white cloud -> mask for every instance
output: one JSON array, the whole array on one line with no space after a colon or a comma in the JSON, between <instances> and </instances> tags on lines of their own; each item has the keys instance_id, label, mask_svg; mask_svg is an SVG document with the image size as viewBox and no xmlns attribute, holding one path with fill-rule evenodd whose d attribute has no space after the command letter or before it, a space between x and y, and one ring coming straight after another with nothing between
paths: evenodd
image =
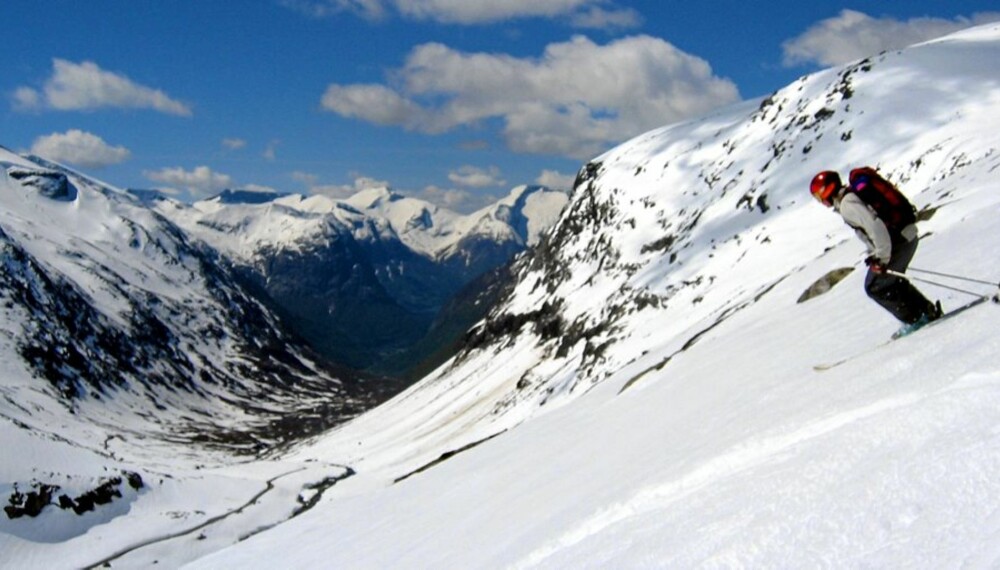
<instances>
[{"instance_id":1,"label":"white cloud","mask_svg":"<svg viewBox=\"0 0 1000 570\"><path fill-rule=\"evenodd\" d=\"M417 197L431 203L437 204L451 210L462 213L469 213L474 212L499 200L497 196L480 192L471 192L460 189L446 189L431 185L426 187L418 193Z\"/></svg>"},{"instance_id":2,"label":"white cloud","mask_svg":"<svg viewBox=\"0 0 1000 570\"><path fill-rule=\"evenodd\" d=\"M426 122L424 118L425 112L420 106L385 86L374 84L357 84L348 86L330 85L321 99L322 108L348 118L356 118L380 125L397 125L412 128L418 128L420 124Z\"/></svg>"},{"instance_id":3,"label":"white cloud","mask_svg":"<svg viewBox=\"0 0 1000 570\"><path fill-rule=\"evenodd\" d=\"M309 193L321 195L336 199L343 199L348 198L364 190L375 188L391 188L390 182L369 177L356 173L351 174L354 178L353 183L345 185L329 184L320 184L318 175L297 171L291 175L294 180L301 182L306 186Z\"/></svg>"},{"instance_id":4,"label":"white cloud","mask_svg":"<svg viewBox=\"0 0 1000 570\"><path fill-rule=\"evenodd\" d=\"M238 150L246 147L247 143L244 139L236 138L224 138L222 141L222 146L230 150Z\"/></svg>"},{"instance_id":5,"label":"white cloud","mask_svg":"<svg viewBox=\"0 0 1000 570\"><path fill-rule=\"evenodd\" d=\"M50 135L37 138L32 145L31 152L50 160L86 167L99 168L123 162L129 158L131 153L128 149L122 146L112 146L96 135L73 128L65 133L54 133Z\"/></svg>"},{"instance_id":6,"label":"white cloud","mask_svg":"<svg viewBox=\"0 0 1000 570\"><path fill-rule=\"evenodd\" d=\"M445 23L468 24L492 23L516 18L533 17L542 17L551 18L571 14L582 8L596 3L592 0L507 0L503 1L489 0L395 0L396 8L405 16L420 20L431 20Z\"/></svg>"},{"instance_id":7,"label":"white cloud","mask_svg":"<svg viewBox=\"0 0 1000 570\"><path fill-rule=\"evenodd\" d=\"M14 110L25 111L36 110L41 107L41 95L37 90L27 87L19 87L14 92L12 98Z\"/></svg>"},{"instance_id":8,"label":"white cloud","mask_svg":"<svg viewBox=\"0 0 1000 570\"><path fill-rule=\"evenodd\" d=\"M516 151L562 155L578 159L588 159L613 144L650 129L701 114L739 99L737 88L731 81L714 76L709 64L660 39L642 35L620 39L601 46L580 35L567 42L549 45L540 58L516 58L508 55L460 52L439 43L422 44L411 51L404 66L391 74L396 88L383 85L331 85L322 100L323 108L343 116L430 133L440 133L493 118L502 118L507 145Z\"/></svg>"},{"instance_id":9,"label":"white cloud","mask_svg":"<svg viewBox=\"0 0 1000 570\"><path fill-rule=\"evenodd\" d=\"M346 12L354 13L369 19L380 19L386 15L385 1L381 0L281 0L282 5L315 18L324 18Z\"/></svg>"},{"instance_id":10,"label":"white cloud","mask_svg":"<svg viewBox=\"0 0 1000 570\"><path fill-rule=\"evenodd\" d=\"M635 10L617 7L609 0L282 0L283 5L316 18L326 17L348 12L370 19L381 19L394 12L407 19L462 25L488 24L522 18L564 18L571 26L586 28L624 28L638 26L642 19Z\"/></svg>"},{"instance_id":11,"label":"white cloud","mask_svg":"<svg viewBox=\"0 0 1000 570\"><path fill-rule=\"evenodd\" d=\"M508 183L501 178L500 168L494 166L484 169L473 166L466 165L448 174L448 179L453 183L463 187L476 188L482 188L499 186L503 186Z\"/></svg>"},{"instance_id":12,"label":"white cloud","mask_svg":"<svg viewBox=\"0 0 1000 570\"><path fill-rule=\"evenodd\" d=\"M572 174L566 174L551 170L543 170L536 180L536 184L559 190L572 190L576 177Z\"/></svg>"},{"instance_id":13,"label":"white cloud","mask_svg":"<svg viewBox=\"0 0 1000 570\"><path fill-rule=\"evenodd\" d=\"M152 109L163 113L187 117L193 114L190 107L169 97L162 91L137 84L124 76L104 70L92 62L75 63L60 59L53 59L53 74L45 83L41 92L29 87L20 87L15 92L14 98L15 108L19 110L40 110L47 109L67 111L83 111L104 108L125 108Z\"/></svg>"},{"instance_id":14,"label":"white cloud","mask_svg":"<svg viewBox=\"0 0 1000 570\"><path fill-rule=\"evenodd\" d=\"M592 6L586 10L573 15L570 20L573 27L587 29L623 29L636 28L642 24L643 18L636 10L628 8L608 10L598 6Z\"/></svg>"},{"instance_id":15,"label":"white cloud","mask_svg":"<svg viewBox=\"0 0 1000 570\"><path fill-rule=\"evenodd\" d=\"M268 194L279 193L279 191L270 186L254 184L249 184L243 185L239 188L244 191L258 193L266 193Z\"/></svg>"},{"instance_id":16,"label":"white cloud","mask_svg":"<svg viewBox=\"0 0 1000 570\"><path fill-rule=\"evenodd\" d=\"M1000 12L975 14L971 17L958 17L953 20L924 17L902 21L890 18L873 18L861 12L844 9L838 16L820 21L799 36L783 43L784 63L788 66L811 63L827 66L837 65L936 38L971 26L1000 20Z\"/></svg>"},{"instance_id":17,"label":"white cloud","mask_svg":"<svg viewBox=\"0 0 1000 570\"><path fill-rule=\"evenodd\" d=\"M497 197L491 194L480 191L470 191L463 189L447 189L432 185L415 192L404 191L400 193L413 196L454 211L469 213L480 209L497 201ZM296 171L290 174L292 179L305 185L309 194L322 195L339 200L348 198L364 190L375 188L394 188L389 182L357 173L350 173L353 178L353 183L341 185L320 183L320 177L311 173L300 171Z\"/></svg>"},{"instance_id":18,"label":"white cloud","mask_svg":"<svg viewBox=\"0 0 1000 570\"><path fill-rule=\"evenodd\" d=\"M149 180L184 189L190 192L195 197L204 196L233 186L233 179L228 175L215 172L206 166L199 166L188 172L181 167L165 168L158 171L143 171L144 176Z\"/></svg>"}]
</instances>

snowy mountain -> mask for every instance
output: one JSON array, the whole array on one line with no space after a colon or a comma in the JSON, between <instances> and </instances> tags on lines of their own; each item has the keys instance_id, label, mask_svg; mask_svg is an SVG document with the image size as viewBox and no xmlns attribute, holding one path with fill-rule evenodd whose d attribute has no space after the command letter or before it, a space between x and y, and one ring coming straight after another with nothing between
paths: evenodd
<instances>
[{"instance_id":1,"label":"snowy mountain","mask_svg":"<svg viewBox=\"0 0 1000 570\"><path fill-rule=\"evenodd\" d=\"M424 359L437 346L426 341L427 349L408 350L426 335L440 309L466 284L504 263L533 243L553 223L568 199L567 194L540 187L515 187L510 196L483 210L464 216L421 200L406 197L385 188L368 189L340 202L323 196L278 195L228 191L212 199L190 205L168 200L156 201L155 208L190 233L214 247L242 273L275 301L297 332L323 354L337 362L361 369L376 366L379 372L398 373ZM476 311L461 323L464 329L484 315Z\"/></svg>"},{"instance_id":2,"label":"snowy mountain","mask_svg":"<svg viewBox=\"0 0 1000 570\"><path fill-rule=\"evenodd\" d=\"M344 420L373 403L379 386L333 368L296 337L248 289L241 279L221 266L216 253L190 241L182 231L123 192L38 157L22 157L0 147L0 324L0 446L4 451L0 477L0 495L7 516L0 517L0 531L22 536L16 521L57 498L63 510L75 511L90 522L55 524L57 533L76 533L125 510L151 472L134 465L132 457L182 453L183 445L225 450L224 456L253 455ZM126 494L125 506L113 503Z\"/></svg>"},{"instance_id":3,"label":"snowy mountain","mask_svg":"<svg viewBox=\"0 0 1000 570\"><path fill-rule=\"evenodd\" d=\"M239 464L207 460L192 447L185 457L156 458L130 451L129 464L174 475L125 494L131 507L69 534L51 530L63 512L50 509L28 522L2 521L0 547L7 565L222 568L226 567L376 568L996 567L1000 562L1000 431L1000 369L996 306L987 303L901 340L883 345L897 324L863 295L862 246L840 219L808 196L808 181L820 170L876 165L921 209L922 241L913 266L981 278L987 284L948 284L994 294L1000 171L1000 25L989 25L803 78L769 97L645 134L591 161L581 171L572 198L553 231L511 268L516 283L470 333L460 354L395 399L345 424L266 458ZM70 451L23 444L23 431L4 429L0 435L51 464ZM950 310L972 296L920 283ZM814 366L847 358L844 363L822 372ZM25 481L7 469L0 481Z\"/></svg>"}]
</instances>

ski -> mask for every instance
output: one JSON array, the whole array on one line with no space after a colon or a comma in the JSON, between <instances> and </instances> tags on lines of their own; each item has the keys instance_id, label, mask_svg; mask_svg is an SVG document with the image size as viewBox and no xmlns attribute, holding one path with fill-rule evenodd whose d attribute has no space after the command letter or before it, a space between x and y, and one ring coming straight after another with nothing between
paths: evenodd
<instances>
[{"instance_id":1,"label":"ski","mask_svg":"<svg viewBox=\"0 0 1000 570\"><path fill-rule=\"evenodd\" d=\"M856 358L863 356L887 345L895 341L917 333L949 319L987 301L992 301L995 303L1000 303L1000 296L992 295L987 295L976 299L964 305L958 307L944 314L939 318L918 329L909 335L899 337L895 337L859 352L853 355L831 362L818 364L812 367L815 371L820 372L829 370Z\"/></svg>"}]
</instances>

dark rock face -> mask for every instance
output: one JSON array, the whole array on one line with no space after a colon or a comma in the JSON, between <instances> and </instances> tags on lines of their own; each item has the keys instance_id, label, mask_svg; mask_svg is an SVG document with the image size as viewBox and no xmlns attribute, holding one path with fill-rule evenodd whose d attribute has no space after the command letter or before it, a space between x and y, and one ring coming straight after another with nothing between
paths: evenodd
<instances>
[{"instance_id":1,"label":"dark rock face","mask_svg":"<svg viewBox=\"0 0 1000 570\"><path fill-rule=\"evenodd\" d=\"M394 263L388 260L389 252L368 250L347 234L324 243L293 251L264 252L261 263L256 267L243 269L245 276L269 296L286 317L290 325L319 352L331 360L356 369L368 369L389 354L413 343L423 335L444 292L439 285L441 275L430 263L410 255Z\"/></svg>"},{"instance_id":2,"label":"dark rock face","mask_svg":"<svg viewBox=\"0 0 1000 570\"><path fill-rule=\"evenodd\" d=\"M255 192L255 191L227 189L223 191L213 199L225 204L264 204L275 200L286 195L286 194L275 192Z\"/></svg>"},{"instance_id":3,"label":"dark rock face","mask_svg":"<svg viewBox=\"0 0 1000 570\"><path fill-rule=\"evenodd\" d=\"M0 230L0 261L7 270L0 272L0 285L7 303L22 307L27 319L25 335L18 341L18 352L37 375L48 380L69 402L86 394L100 395L132 383L198 394L204 384L228 385L237 395L252 396L255 390L245 381L265 377L268 385L279 393L314 373L292 353L297 343L285 336L283 328L209 253L188 245L179 234L175 236L184 246L180 254L199 260L201 272L216 303L224 311L214 319L202 319L196 327L191 309L161 300L144 291L133 290L120 283L115 283L132 308L129 326L124 330L93 307L86 296L71 283L51 274L27 252ZM241 333L233 340L244 346L249 363L206 362L196 367L189 352L182 349L186 337L193 335L202 343L231 337L233 329ZM267 370L282 370L284 374L266 375Z\"/></svg>"},{"instance_id":4,"label":"dark rock face","mask_svg":"<svg viewBox=\"0 0 1000 570\"><path fill-rule=\"evenodd\" d=\"M3 508L9 519L16 519L24 516L35 517L39 515L45 507L49 505L53 494L59 490L59 486L54 486L43 484L39 484L33 490L26 493L22 493L16 489L8 499L9 504Z\"/></svg>"},{"instance_id":5,"label":"dark rock face","mask_svg":"<svg viewBox=\"0 0 1000 570\"><path fill-rule=\"evenodd\" d=\"M463 241L447 260L435 261L417 254L397 240L358 241L346 231L304 248L262 252L258 266L243 268L244 275L269 297L286 317L289 324L320 353L334 361L353 368L380 374L411 376L407 370L441 349L434 338L450 347L453 334L440 335L440 329L432 330L440 320L440 313L453 297L475 280L505 264L525 247L520 243L494 241L484 237L474 237ZM462 319L459 326L468 327L473 321ZM476 312L477 319L485 313Z\"/></svg>"},{"instance_id":6,"label":"dark rock face","mask_svg":"<svg viewBox=\"0 0 1000 570\"><path fill-rule=\"evenodd\" d=\"M417 381L446 361L462 348L464 335L475 323L484 318L495 304L513 283L510 262L484 273L464 286L442 307L425 335L405 352L384 362L382 368L386 374L397 375L405 382Z\"/></svg>"},{"instance_id":7,"label":"dark rock face","mask_svg":"<svg viewBox=\"0 0 1000 570\"><path fill-rule=\"evenodd\" d=\"M144 361L153 360L156 347L133 348L130 340L124 332L108 325L107 321L72 285L52 278L32 257L0 230L0 262L7 270L0 273L0 287L6 292L7 302L24 307L29 320L25 328L31 332L20 339L17 347L21 356L38 375L46 379L65 397L71 399L81 396L84 385L99 392L109 387L120 385L128 375L138 373ZM163 326L154 319L137 313L134 317L143 330L151 331L147 336L156 337L154 330ZM169 337L160 342L170 347Z\"/></svg>"},{"instance_id":8,"label":"dark rock face","mask_svg":"<svg viewBox=\"0 0 1000 570\"><path fill-rule=\"evenodd\" d=\"M16 338L15 348L29 370L57 390L60 404L73 414L80 400L114 398L119 390L145 394L151 414L166 410L160 399L168 394L181 394L207 406L232 406L258 418L237 431L220 429L209 420L183 432L193 443L256 454L268 447L330 428L387 398L395 387L335 366L317 354L252 293L248 283L222 263L215 253L189 243L175 227L160 239L168 239L204 283L208 297L198 304L161 299L142 289L131 287L107 267L95 267L93 277L107 284L130 308L125 324L114 321L95 307L88 295L75 284L36 259L0 228L0 305L16 314L24 332ZM221 359L205 355L217 354L223 345L237 357ZM216 401L216 394L226 394L223 402ZM300 413L310 420L297 422Z\"/></svg>"},{"instance_id":9,"label":"dark rock face","mask_svg":"<svg viewBox=\"0 0 1000 570\"><path fill-rule=\"evenodd\" d=\"M845 267L833 270L829 272L810 286L798 299L796 303L802 303L826 293L830 290L851 273L853 272L853 267Z\"/></svg>"},{"instance_id":10,"label":"dark rock face","mask_svg":"<svg viewBox=\"0 0 1000 570\"><path fill-rule=\"evenodd\" d=\"M19 182L25 187L35 189L42 195L50 199L68 201L74 199L76 192L64 173L38 169L39 170L11 166L8 170L8 175Z\"/></svg>"},{"instance_id":11,"label":"dark rock face","mask_svg":"<svg viewBox=\"0 0 1000 570\"><path fill-rule=\"evenodd\" d=\"M54 503L53 498L60 490L60 486L41 483L36 481L31 484L31 491L21 492L15 483L15 489L8 499L8 504L3 510L10 520L25 517L38 517L50 504L63 510L71 510L78 515L93 511L103 505L109 504L115 500L123 497L122 487L124 483L137 492L146 486L140 474L123 470L122 475L103 479L97 486L75 497L64 494L59 495Z\"/></svg>"}]
</instances>

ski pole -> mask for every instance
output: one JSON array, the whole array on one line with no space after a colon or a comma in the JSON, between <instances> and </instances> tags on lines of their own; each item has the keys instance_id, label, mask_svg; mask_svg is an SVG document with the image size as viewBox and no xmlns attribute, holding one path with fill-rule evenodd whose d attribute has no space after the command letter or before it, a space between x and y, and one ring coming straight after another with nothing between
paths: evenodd
<instances>
[{"instance_id":1,"label":"ski pole","mask_svg":"<svg viewBox=\"0 0 1000 570\"><path fill-rule=\"evenodd\" d=\"M947 285L934 281L911 276L894 270L885 269L881 273L894 276L911 281L914 281L924 283L946 289L982 298L986 298L990 296Z\"/></svg>"},{"instance_id":2,"label":"ski pole","mask_svg":"<svg viewBox=\"0 0 1000 570\"><path fill-rule=\"evenodd\" d=\"M907 270L933 275L960 280L977 283L996 286L1000 289L1000 282L993 282L984 280L965 277L946 273L911 267Z\"/></svg>"}]
</instances>

